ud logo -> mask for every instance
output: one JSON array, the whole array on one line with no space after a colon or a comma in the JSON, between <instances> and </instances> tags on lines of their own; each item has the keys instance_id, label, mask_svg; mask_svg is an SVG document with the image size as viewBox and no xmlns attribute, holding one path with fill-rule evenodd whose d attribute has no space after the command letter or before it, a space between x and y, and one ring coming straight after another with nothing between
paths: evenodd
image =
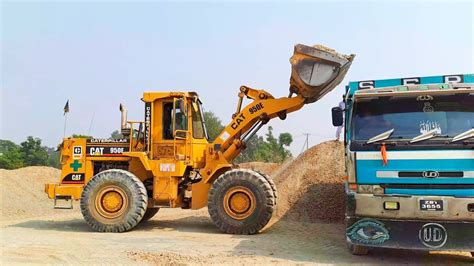
<instances>
[{"instance_id":1,"label":"ud logo","mask_svg":"<svg viewBox=\"0 0 474 266\"><path fill-rule=\"evenodd\" d=\"M438 178L439 176L439 172L437 171L424 171L422 174L423 177L426 178Z\"/></svg>"},{"instance_id":2,"label":"ud logo","mask_svg":"<svg viewBox=\"0 0 474 266\"><path fill-rule=\"evenodd\" d=\"M420 229L419 234L419 238L423 245L430 248L438 248L442 247L446 244L447 240L447 232L445 228L441 225L436 223L429 223L427 224L426 224Z\"/></svg>"},{"instance_id":3,"label":"ud logo","mask_svg":"<svg viewBox=\"0 0 474 266\"><path fill-rule=\"evenodd\" d=\"M433 96L429 95L422 95L418 96L416 100L419 101L432 101L434 99Z\"/></svg>"}]
</instances>

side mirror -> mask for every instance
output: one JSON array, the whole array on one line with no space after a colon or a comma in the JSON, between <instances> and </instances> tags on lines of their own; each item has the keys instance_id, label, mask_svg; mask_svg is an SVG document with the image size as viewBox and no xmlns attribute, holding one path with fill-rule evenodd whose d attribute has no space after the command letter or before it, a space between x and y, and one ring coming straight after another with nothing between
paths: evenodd
<instances>
[{"instance_id":1,"label":"side mirror","mask_svg":"<svg viewBox=\"0 0 474 266\"><path fill-rule=\"evenodd\" d=\"M342 126L343 124L343 112L341 108L339 107L333 107L331 111L332 111L332 122L333 126Z\"/></svg>"}]
</instances>

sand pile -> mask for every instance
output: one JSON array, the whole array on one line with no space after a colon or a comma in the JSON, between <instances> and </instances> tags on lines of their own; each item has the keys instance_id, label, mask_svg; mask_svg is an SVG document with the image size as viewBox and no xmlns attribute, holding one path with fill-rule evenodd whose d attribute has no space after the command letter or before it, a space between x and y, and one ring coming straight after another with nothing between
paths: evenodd
<instances>
[{"instance_id":1,"label":"sand pile","mask_svg":"<svg viewBox=\"0 0 474 266\"><path fill-rule=\"evenodd\" d=\"M280 165L270 163L256 162L240 164L240 168L248 168L268 174L275 181L278 191L277 208L276 217L279 219L302 222L314 222L318 221L337 222L343 221L345 209L345 196L343 182L343 177L345 174L344 157L344 148L342 142L329 141L320 144L311 148L296 158L287 160Z\"/></svg>"},{"instance_id":2,"label":"sand pile","mask_svg":"<svg viewBox=\"0 0 474 266\"><path fill-rule=\"evenodd\" d=\"M328 141L313 147L302 154L292 161L283 165L274 176L274 180L277 186L279 194L277 206L277 217L284 219L303 222L328 221L340 221L344 220L345 203L343 182L344 170L344 150L342 142Z\"/></svg>"},{"instance_id":3,"label":"sand pile","mask_svg":"<svg viewBox=\"0 0 474 266\"><path fill-rule=\"evenodd\" d=\"M246 162L248 163L243 163L239 164L239 168L249 169L260 172L272 176L280 169L280 164L276 163L255 162Z\"/></svg>"},{"instance_id":4,"label":"sand pile","mask_svg":"<svg viewBox=\"0 0 474 266\"><path fill-rule=\"evenodd\" d=\"M48 199L44 191L44 184L58 182L60 174L60 170L49 167L36 166L34 167L27 167L15 170L10 170L0 169L0 212L2 220L12 220L47 215L55 213L52 200Z\"/></svg>"}]
</instances>

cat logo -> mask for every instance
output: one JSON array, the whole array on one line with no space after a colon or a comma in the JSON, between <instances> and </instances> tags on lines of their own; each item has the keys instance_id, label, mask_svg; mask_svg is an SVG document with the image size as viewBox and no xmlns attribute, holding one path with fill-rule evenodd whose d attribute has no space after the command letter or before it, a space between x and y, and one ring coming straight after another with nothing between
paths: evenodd
<instances>
[{"instance_id":1,"label":"cat logo","mask_svg":"<svg viewBox=\"0 0 474 266\"><path fill-rule=\"evenodd\" d=\"M82 151L82 146L74 146L73 149L73 159L81 159L82 157L83 152Z\"/></svg>"},{"instance_id":2,"label":"cat logo","mask_svg":"<svg viewBox=\"0 0 474 266\"><path fill-rule=\"evenodd\" d=\"M103 155L103 153L104 147L91 147L90 150L90 155L93 156L98 156Z\"/></svg>"}]
</instances>

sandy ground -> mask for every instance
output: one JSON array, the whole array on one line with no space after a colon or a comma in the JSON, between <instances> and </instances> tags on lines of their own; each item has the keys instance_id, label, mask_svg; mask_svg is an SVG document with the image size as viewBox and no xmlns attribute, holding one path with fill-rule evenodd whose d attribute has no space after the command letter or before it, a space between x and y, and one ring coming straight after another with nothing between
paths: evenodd
<instances>
[{"instance_id":1,"label":"sandy ground","mask_svg":"<svg viewBox=\"0 0 474 266\"><path fill-rule=\"evenodd\" d=\"M292 264L314 264L325 263L350 264L354 263L361 264L441 264L474 264L474 259L467 253L431 254L424 252L377 249L367 256L353 256L348 253L344 243L343 224L311 223L301 223L281 221L275 221L260 234L251 236L242 236L223 234L217 231L207 214L207 210L196 211L175 209L162 209L155 218L139 226L130 232L118 234L92 232L82 218L80 212L76 210L65 215L60 209L50 216L13 221L3 220L1 226L1 261L3 265L23 263L78 264L154 264L158 263L179 264Z\"/></svg>"},{"instance_id":2,"label":"sandy ground","mask_svg":"<svg viewBox=\"0 0 474 266\"><path fill-rule=\"evenodd\" d=\"M304 264L457 264L474 265L474 260L469 253L431 253L416 251L377 249L362 257L350 255L345 246L344 226L341 222L344 207L343 194L341 187L342 164L339 160L343 155L340 143L328 142L312 148L296 159L287 161L280 165L256 163L251 163L246 166L273 175L279 191L277 213L271 223L259 235L245 236L223 234L216 229L209 217L206 209L197 211L176 209L163 209L150 221L140 225L132 231L120 234L93 232L84 221L76 203L74 210L54 210L53 205L44 192L44 183L58 182L59 170L46 167L29 167L16 170L0 170L0 265L6 265L26 263L33 264L218 264L283 264L287 265Z\"/></svg>"}]
</instances>

